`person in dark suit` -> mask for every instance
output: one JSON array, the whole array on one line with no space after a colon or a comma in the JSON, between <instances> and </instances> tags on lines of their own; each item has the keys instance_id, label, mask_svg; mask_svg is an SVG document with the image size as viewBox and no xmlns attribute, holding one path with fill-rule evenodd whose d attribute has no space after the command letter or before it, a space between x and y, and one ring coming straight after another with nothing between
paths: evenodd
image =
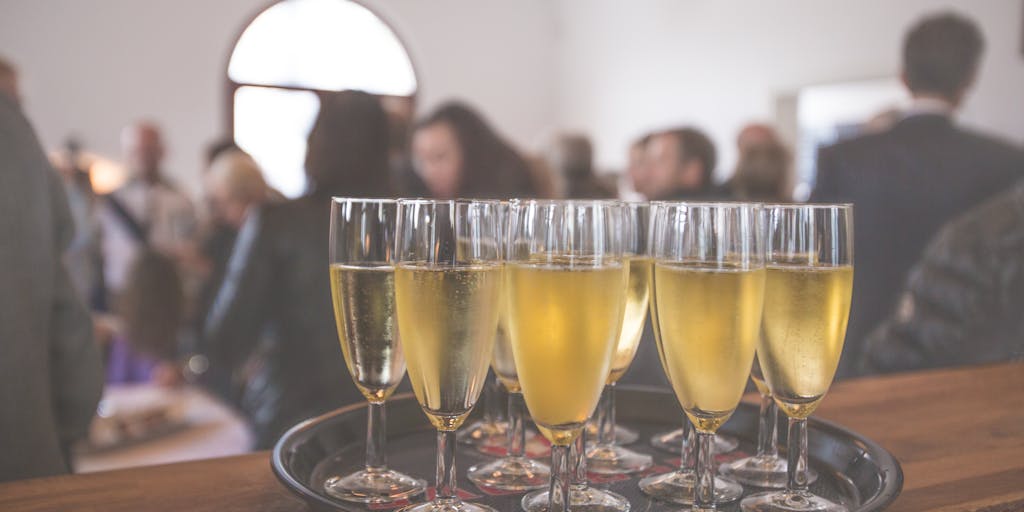
<instances>
[{"instance_id":1,"label":"person in dark suit","mask_svg":"<svg viewBox=\"0 0 1024 512\"><path fill-rule=\"evenodd\" d=\"M85 436L101 394L103 382L102 365L88 312L73 286L61 257L73 237L74 227L61 181L50 165L29 123L11 96L0 92L0 412L0 481L66 473L71 468L67 450L74 441Z\"/></svg>"},{"instance_id":2,"label":"person in dark suit","mask_svg":"<svg viewBox=\"0 0 1024 512\"><path fill-rule=\"evenodd\" d=\"M910 108L891 128L819 150L817 183L810 200L816 202L853 202L855 209L855 276L853 302L844 351L837 377L854 377L866 335L891 311L911 266L919 259L926 244L946 222L994 194L1008 188L1024 174L1024 153L1020 148L955 125L952 116L975 78L983 46L982 36L973 22L955 14L946 13L926 18L913 27L904 40L902 79L914 99Z\"/></svg>"}]
</instances>

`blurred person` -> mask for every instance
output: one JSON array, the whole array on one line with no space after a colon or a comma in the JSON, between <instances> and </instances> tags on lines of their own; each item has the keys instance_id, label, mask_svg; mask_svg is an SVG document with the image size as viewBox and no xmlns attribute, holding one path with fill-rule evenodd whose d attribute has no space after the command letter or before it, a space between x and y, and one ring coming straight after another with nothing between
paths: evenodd
<instances>
[{"instance_id":1,"label":"blurred person","mask_svg":"<svg viewBox=\"0 0 1024 512\"><path fill-rule=\"evenodd\" d=\"M124 185L104 197L99 212L102 234L103 272L108 295L116 296L124 285L127 274L140 248L147 246L171 255L177 255L187 248L196 228L196 216L191 202L164 174L162 167L165 149L159 127L149 122L137 122L122 130L121 141L124 159L130 178Z\"/></svg>"},{"instance_id":2,"label":"blurred person","mask_svg":"<svg viewBox=\"0 0 1024 512\"><path fill-rule=\"evenodd\" d=\"M1024 174L1024 151L1002 141L957 126L952 117L975 79L983 48L983 38L975 23L957 14L945 13L927 17L913 26L904 40L902 79L913 99L910 109L887 130L847 141L819 150L817 183L810 200L817 202L852 202L855 207L855 265L854 292L844 351L837 376L841 378L855 376L865 337L893 309L910 267L920 258L924 247L944 223L996 193L1007 189Z\"/></svg>"},{"instance_id":3,"label":"blurred person","mask_svg":"<svg viewBox=\"0 0 1024 512\"><path fill-rule=\"evenodd\" d=\"M739 160L735 170L727 185L733 198L742 201L771 202L787 202L792 200L789 188L792 158L790 153L771 126L762 124L750 124L742 129L737 139L737 145L739 152Z\"/></svg>"},{"instance_id":4,"label":"blurred person","mask_svg":"<svg viewBox=\"0 0 1024 512\"><path fill-rule=\"evenodd\" d=\"M310 187L306 196L277 204L266 204L247 213L234 247L224 279L205 322L203 348L210 360L210 373L227 372L233 385L227 398L245 412L254 427L257 448L269 448L283 432L297 422L347 404L364 401L347 374L338 341L330 290L328 246L331 196L389 197L388 152L389 136L386 116L376 97L363 92L347 91L326 96L308 140L306 171Z\"/></svg>"},{"instance_id":5,"label":"blurred person","mask_svg":"<svg viewBox=\"0 0 1024 512\"><path fill-rule=\"evenodd\" d=\"M726 192L713 184L713 174L717 160L716 150L710 139L701 131L691 126L653 133L644 146L645 150L643 165L631 175L636 190L648 200L712 200L726 197Z\"/></svg>"},{"instance_id":6,"label":"blurred person","mask_svg":"<svg viewBox=\"0 0 1024 512\"><path fill-rule=\"evenodd\" d=\"M204 179L205 186L212 210L212 214L218 223L228 226L237 230L242 226L247 212L253 207L272 199L274 194L266 182L259 166L251 156L239 150L230 150L223 153L212 161Z\"/></svg>"},{"instance_id":7,"label":"blurred person","mask_svg":"<svg viewBox=\"0 0 1024 512\"><path fill-rule=\"evenodd\" d=\"M97 212L99 199L92 186L90 169L91 163L83 158L80 144L76 138L70 138L65 142L65 151L51 155L51 163L61 177L75 229L71 242L65 254L65 262L75 288L91 308L97 310L106 310L102 272L101 227Z\"/></svg>"},{"instance_id":8,"label":"blurred person","mask_svg":"<svg viewBox=\"0 0 1024 512\"><path fill-rule=\"evenodd\" d=\"M922 259L911 270L898 307L868 338L860 362L860 371L869 374L998 362L1024 358L1024 263L1024 180L1009 191L989 199L945 226L926 248Z\"/></svg>"},{"instance_id":9,"label":"blurred person","mask_svg":"<svg viewBox=\"0 0 1024 512\"><path fill-rule=\"evenodd\" d=\"M0 95L4 95L17 106L20 102L20 93L18 83L18 76L16 68L9 62L0 55Z\"/></svg>"},{"instance_id":10,"label":"blurred person","mask_svg":"<svg viewBox=\"0 0 1024 512\"><path fill-rule=\"evenodd\" d=\"M112 337L107 348L106 380L108 384L152 383L163 385L173 385L181 382L181 373L174 362L179 349L179 337L185 313L185 299L182 280L175 262L164 254L144 247L134 260L115 309L121 320L122 329Z\"/></svg>"},{"instance_id":11,"label":"blurred person","mask_svg":"<svg viewBox=\"0 0 1024 512\"><path fill-rule=\"evenodd\" d=\"M458 102L451 102L441 106L415 125L412 139L413 175L406 175L405 194L427 196L443 199L462 197L469 198L494 198L533 197L537 195L537 185L531 178L531 166L512 146L502 139L480 115L468 106Z\"/></svg>"},{"instance_id":12,"label":"blurred person","mask_svg":"<svg viewBox=\"0 0 1024 512\"><path fill-rule=\"evenodd\" d=\"M0 451L0 481L60 474L70 471L69 446L86 435L102 391L103 371L99 350L93 339L90 316L74 288L62 260L62 253L70 242L74 230L64 191L28 121L12 98L0 93L0 191L0 366Z\"/></svg>"},{"instance_id":13,"label":"blurred person","mask_svg":"<svg viewBox=\"0 0 1024 512\"><path fill-rule=\"evenodd\" d=\"M749 123L742 128L737 136L737 148L740 155L750 149L756 147L779 145L783 144L775 129L770 125L763 123Z\"/></svg>"},{"instance_id":14,"label":"blurred person","mask_svg":"<svg viewBox=\"0 0 1024 512\"><path fill-rule=\"evenodd\" d=\"M194 316L201 325L208 313L214 297L224 278L238 231L243 224L248 213L268 202L280 202L279 195L266 182L259 166L251 156L234 146L220 152L209 165L204 176L204 187L210 211L209 223L204 228L198 244L197 266L202 277Z\"/></svg>"},{"instance_id":15,"label":"blurred person","mask_svg":"<svg viewBox=\"0 0 1024 512\"><path fill-rule=\"evenodd\" d=\"M617 191L606 183L600 180L595 174L593 166L593 147L588 137L576 134L564 134L556 137L552 146L548 151L547 159L551 168L562 183L562 196L568 199L605 199L617 197Z\"/></svg>"}]
</instances>

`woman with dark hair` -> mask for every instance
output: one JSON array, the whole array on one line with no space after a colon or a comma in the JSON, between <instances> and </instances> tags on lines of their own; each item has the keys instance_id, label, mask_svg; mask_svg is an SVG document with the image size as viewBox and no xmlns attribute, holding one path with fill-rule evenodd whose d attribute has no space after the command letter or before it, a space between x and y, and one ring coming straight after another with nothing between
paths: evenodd
<instances>
[{"instance_id":1,"label":"woman with dark hair","mask_svg":"<svg viewBox=\"0 0 1024 512\"><path fill-rule=\"evenodd\" d=\"M532 180L530 166L515 150L498 135L478 113L464 103L450 102L440 107L416 125L412 141L413 171L404 193L411 195L423 195L445 199L459 197L492 198L530 197L536 195L536 187Z\"/></svg>"},{"instance_id":2,"label":"woman with dark hair","mask_svg":"<svg viewBox=\"0 0 1024 512\"><path fill-rule=\"evenodd\" d=\"M385 114L376 97L362 92L346 91L324 97L319 115L309 136L306 163L309 190L304 197L279 204L268 204L249 213L239 233L224 279L205 322L204 343L211 365L211 382L223 383L225 374L230 383L228 398L246 413L254 426L257 448L268 448L289 427L304 419L362 399L347 374L339 347L331 302L327 252L331 195L374 197L389 195L388 168L388 128Z\"/></svg>"}]
</instances>

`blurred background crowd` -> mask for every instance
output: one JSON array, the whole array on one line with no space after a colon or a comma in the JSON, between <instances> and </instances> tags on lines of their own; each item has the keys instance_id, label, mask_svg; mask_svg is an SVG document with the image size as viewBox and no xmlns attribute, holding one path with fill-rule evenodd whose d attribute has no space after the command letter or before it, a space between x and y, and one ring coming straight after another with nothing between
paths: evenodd
<instances>
[{"instance_id":1,"label":"blurred background crowd","mask_svg":"<svg viewBox=\"0 0 1024 512\"><path fill-rule=\"evenodd\" d=\"M516 69L537 63L501 62L509 50L496 51L482 63L467 59L446 64L458 80L472 81L474 73L504 76L492 97L422 99L433 78L454 79L410 57L438 50L405 45L374 11L346 0L286 0L261 11L239 36L227 69L229 127L200 143L181 118L206 105L180 104L177 98L141 92L154 109L132 113L118 133L85 132L83 126L110 126L116 115L93 125L59 115L83 80L109 84L146 73L153 65L175 67L177 61L134 62L125 47L139 45L159 56L169 52L140 41L116 41L121 74L96 77L71 69L58 84L25 77L20 68L43 69L58 57L27 51L24 40L0 61L0 417L0 438L23 440L12 456L0 457L0 480L67 471L73 444L86 434L104 383L199 387L246 421L252 447L268 448L286 428L306 418L362 399L343 368L330 300L327 245L330 197L539 198L788 202L849 202L855 204L855 284L851 321L838 377L1007 360L1024 356L1024 134L1024 6L1016 1L971 2L986 21L1008 19L1017 37L993 36L969 13L933 10L930 2L917 2L889 37L892 76L805 87L778 97L774 118L756 110L742 119L743 87L725 87L735 102L699 106L714 65L705 66L686 48L659 64L684 68L687 80L649 86L655 91L669 86L691 100L643 107L647 121L604 127L643 98L643 86L619 92L622 81L582 84L564 102L579 129L534 129L525 120L547 107L534 103ZM305 26L293 21L319 9L363 23L353 34L384 48L366 58L344 57L337 81L308 59L293 59L260 37L286 35ZM647 340L624 383L663 385L653 345ZM0 29L37 14L38 3L12 2L0 6ZM976 93L995 96L995 108L975 108L973 123L961 123L960 113ZM1003 110L1013 119L994 130L975 128ZM587 114L578 93L615 105ZM589 59L622 60L602 43L587 54ZM767 64L788 69L801 61L799 50ZM30 124L37 106L45 121L40 142ZM474 45L475 31L462 41L431 40L431 44ZM741 37L717 43L749 47L762 43ZM577 13L584 7L565 1L557 15ZM407 19L395 14L396 28L414 25L413 6ZM696 6L681 26L704 23ZM178 60L209 59L189 51L182 46ZM974 91L989 73L1001 83ZM183 72L176 87L189 90L192 78ZM502 113L513 118L515 136L509 136ZM734 122L726 128L714 118L719 111ZM564 38L580 37L579 28L565 28ZM283 30L275 12L294 20ZM193 154L199 171L182 169ZM876 37L859 26L856 40ZM362 82L347 75L360 73L374 75ZM62 53L79 43L64 38Z\"/></svg>"}]
</instances>

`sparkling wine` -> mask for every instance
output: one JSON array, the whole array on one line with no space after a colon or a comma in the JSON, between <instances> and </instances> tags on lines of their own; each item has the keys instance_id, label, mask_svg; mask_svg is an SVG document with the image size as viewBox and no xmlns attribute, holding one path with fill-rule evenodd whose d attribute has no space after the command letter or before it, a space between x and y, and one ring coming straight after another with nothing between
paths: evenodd
<instances>
[{"instance_id":1,"label":"sparkling wine","mask_svg":"<svg viewBox=\"0 0 1024 512\"><path fill-rule=\"evenodd\" d=\"M478 398L485 380L497 328L502 280L501 266L495 265L440 267L427 267L400 265L395 272L395 288L398 324L402 337L401 341L406 357L409 377L420 405L436 428L440 430L455 430L462 424Z\"/></svg>"},{"instance_id":2,"label":"sparkling wine","mask_svg":"<svg viewBox=\"0 0 1024 512\"><path fill-rule=\"evenodd\" d=\"M336 264L330 266L332 295L337 329L346 365L357 387L369 401L378 403L386 400L398 385L405 373L405 362L395 319L394 282L394 272L391 266L367 267Z\"/></svg>"},{"instance_id":3,"label":"sparkling wine","mask_svg":"<svg viewBox=\"0 0 1024 512\"><path fill-rule=\"evenodd\" d=\"M698 430L714 431L729 418L741 398L754 356L760 327L765 283L765 272L762 268L753 270L710 268L692 265L658 263L654 271L654 308L658 310L657 317L663 363L680 403Z\"/></svg>"},{"instance_id":4,"label":"sparkling wine","mask_svg":"<svg viewBox=\"0 0 1024 512\"><path fill-rule=\"evenodd\" d=\"M649 285L652 262L650 258L638 257L631 257L628 261L628 278L623 322L607 383L615 383L626 373L636 353L648 313L649 293Z\"/></svg>"},{"instance_id":5,"label":"sparkling wine","mask_svg":"<svg viewBox=\"0 0 1024 512\"><path fill-rule=\"evenodd\" d=\"M812 414L830 386L842 352L850 306L853 278L853 267L848 266L770 266L767 270L763 336L758 349L759 358L765 378L779 407L792 417L805 418Z\"/></svg>"},{"instance_id":6,"label":"sparkling wine","mask_svg":"<svg viewBox=\"0 0 1024 512\"><path fill-rule=\"evenodd\" d=\"M608 376L623 317L627 276L626 266L618 262L600 266L573 266L569 263L560 262L555 264L515 264L506 266L508 293L509 330L519 379L527 406L533 419L543 434L555 445L568 445L573 441L593 412Z\"/></svg>"}]
</instances>

